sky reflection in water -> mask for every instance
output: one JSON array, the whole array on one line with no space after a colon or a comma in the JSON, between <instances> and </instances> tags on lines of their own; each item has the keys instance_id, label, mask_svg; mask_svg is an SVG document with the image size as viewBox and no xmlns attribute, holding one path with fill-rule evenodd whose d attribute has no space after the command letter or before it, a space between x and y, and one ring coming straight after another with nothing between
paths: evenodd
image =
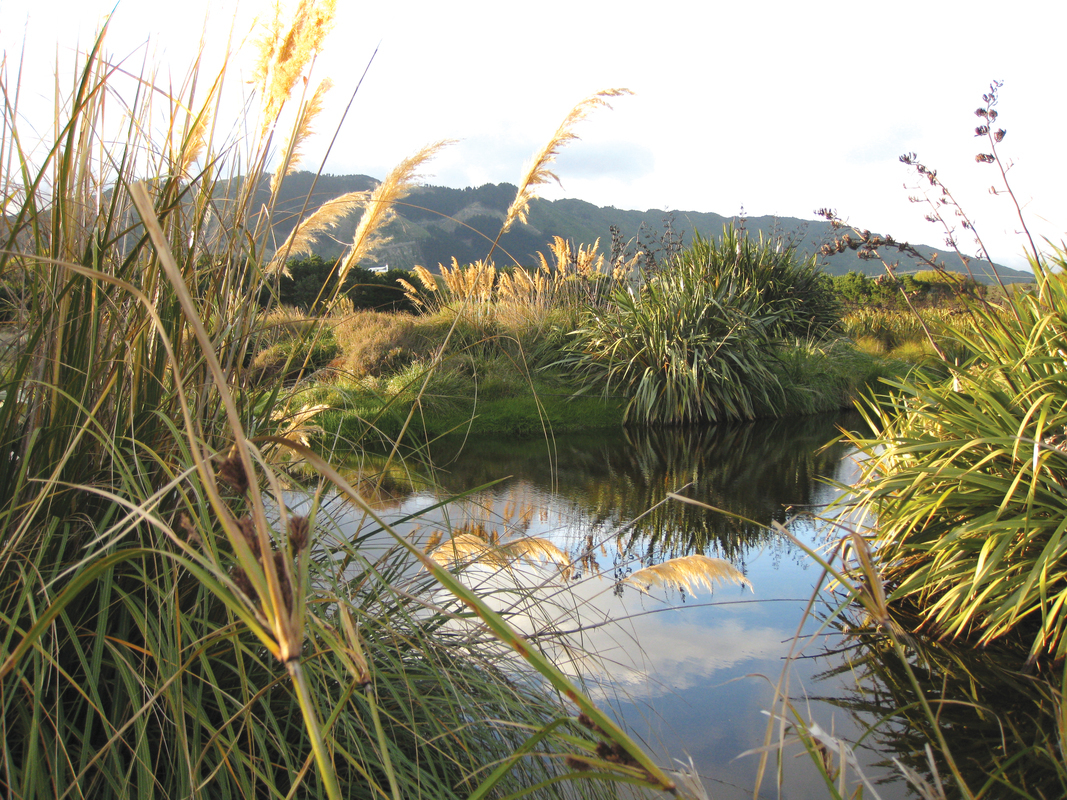
<instances>
[{"instance_id":1,"label":"sky reflection in water","mask_svg":"<svg viewBox=\"0 0 1067 800\"><path fill-rule=\"evenodd\" d=\"M424 543L436 531L475 531L507 540L522 536L544 537L583 563L565 586L554 569L524 570L519 580L546 584L536 592L537 602L521 609L514 619L527 635L569 630L567 651L542 639L566 669L583 677L590 691L663 758L692 756L713 798L751 796L758 757L735 758L763 744L772 693L820 571L805 554L767 526L827 503L836 493L820 481L826 477L847 483L854 468L845 446L822 447L835 437L838 425L856 420L823 417L712 429L570 436L555 442L469 441L457 456L454 445L440 446L433 455L438 493L425 489L404 496L389 514L394 518L431 506L440 498L508 477L496 485L430 513L402 529ZM745 572L752 588L723 584L695 595L654 587L648 595L618 580L640 567L694 552L726 559ZM811 685L813 674L833 666L822 659L797 661L791 669L793 698L833 695L848 682L840 676ZM786 797L826 797L826 790L806 759L789 759ZM809 713L826 728L848 737L859 733L846 712L812 701ZM690 497L755 521L758 525L675 501L662 504L667 492L685 487ZM826 530L804 517L789 524L795 536L821 544ZM473 567L466 577L498 592L503 585L499 569ZM903 787L884 786L879 790L883 798L903 797ZM511 604L513 596L506 592L493 595L499 609ZM773 777L765 783L767 796L776 796Z\"/></svg>"}]
</instances>

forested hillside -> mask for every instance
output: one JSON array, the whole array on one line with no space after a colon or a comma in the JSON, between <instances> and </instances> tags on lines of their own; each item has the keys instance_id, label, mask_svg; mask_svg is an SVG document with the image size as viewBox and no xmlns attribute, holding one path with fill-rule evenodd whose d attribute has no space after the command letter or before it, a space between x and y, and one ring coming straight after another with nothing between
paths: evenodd
<instances>
[{"instance_id":1,"label":"forested hillside","mask_svg":"<svg viewBox=\"0 0 1067 800\"><path fill-rule=\"evenodd\" d=\"M837 234L827 221L780 217L727 217L713 213L687 211L629 210L598 206L576 199L549 201L538 199L531 204L528 225L515 225L499 242L492 257L499 264L533 265L537 251L543 251L555 235L581 244L600 240L600 252L610 251L613 225L621 242L631 249L640 241L654 248L668 235L680 237L683 245L689 244L695 231L707 238L719 235L725 223L741 224L751 232L797 241L801 252L816 252ZM378 252L378 263L364 266L409 269L419 264L435 272L439 263L449 264L454 257L463 265L485 257L490 250L517 188L507 183L460 189L435 186L419 187L397 207L398 219L386 230L393 240ZM379 181L364 175L337 176L297 173L289 176L274 219L274 241L283 242L302 212L309 215L320 203L348 192L372 189ZM851 271L878 276L885 270L880 262L863 260L850 250L821 260L826 271L835 276ZM324 237L315 248L316 254L328 259L340 256L358 221L358 211L341 221L331 237ZM934 257L950 271L963 271L958 256L919 244L916 249L928 257ZM1033 275L997 266L1005 282L1032 281ZM991 278L988 262L973 260L970 265L975 277L986 282ZM928 269L926 265L913 265L905 261L900 264L901 271Z\"/></svg>"}]
</instances>

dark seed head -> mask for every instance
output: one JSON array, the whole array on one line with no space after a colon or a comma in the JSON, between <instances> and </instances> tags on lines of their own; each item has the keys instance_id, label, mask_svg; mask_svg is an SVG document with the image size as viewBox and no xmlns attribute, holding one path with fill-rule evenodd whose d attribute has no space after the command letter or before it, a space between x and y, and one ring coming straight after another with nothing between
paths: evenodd
<instances>
[{"instance_id":1,"label":"dark seed head","mask_svg":"<svg viewBox=\"0 0 1067 800\"><path fill-rule=\"evenodd\" d=\"M228 485L239 495L244 495L249 489L249 479L243 463L236 452L220 465L217 477L221 481Z\"/></svg>"},{"instance_id":2,"label":"dark seed head","mask_svg":"<svg viewBox=\"0 0 1067 800\"><path fill-rule=\"evenodd\" d=\"M573 756L566 756L565 761L567 767L575 771L581 772L590 770L591 766L586 762Z\"/></svg>"},{"instance_id":3,"label":"dark seed head","mask_svg":"<svg viewBox=\"0 0 1067 800\"><path fill-rule=\"evenodd\" d=\"M293 609L293 593L286 562L285 554L281 551L275 551L273 557L283 601L286 611L291 614Z\"/></svg>"},{"instance_id":4,"label":"dark seed head","mask_svg":"<svg viewBox=\"0 0 1067 800\"><path fill-rule=\"evenodd\" d=\"M246 516L238 521L239 528L242 536L248 545L257 561L261 561L261 550L254 524L251 518Z\"/></svg>"},{"instance_id":5,"label":"dark seed head","mask_svg":"<svg viewBox=\"0 0 1067 800\"><path fill-rule=\"evenodd\" d=\"M295 553L302 552L308 545L310 537L310 526L307 517L301 516L289 517L289 536L292 547Z\"/></svg>"},{"instance_id":6,"label":"dark seed head","mask_svg":"<svg viewBox=\"0 0 1067 800\"><path fill-rule=\"evenodd\" d=\"M258 595L250 579L244 569L236 565L231 571L231 576L237 588L249 598L254 603L258 603Z\"/></svg>"}]
</instances>

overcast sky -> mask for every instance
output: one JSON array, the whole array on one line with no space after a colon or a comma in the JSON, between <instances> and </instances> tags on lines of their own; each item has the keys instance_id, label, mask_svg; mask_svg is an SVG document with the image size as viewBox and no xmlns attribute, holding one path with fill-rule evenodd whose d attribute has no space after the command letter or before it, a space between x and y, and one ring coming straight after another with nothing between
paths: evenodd
<instances>
[{"instance_id":1,"label":"overcast sky","mask_svg":"<svg viewBox=\"0 0 1067 800\"><path fill-rule=\"evenodd\" d=\"M938 0L830 4L795 0L676 4L658 11L645 1L546 0L525 4L486 0L387 0L371 3L338 0L338 20L315 71L337 82L319 130L330 131L375 49L379 49L324 171L383 176L396 162L438 138L461 139L436 159L427 182L455 186L519 181L524 165L576 102L599 89L624 86L636 93L597 113L577 130L582 139L565 150L557 166L563 185L543 188L545 198L573 197L620 208L709 211L813 218L814 209L828 205L859 226L941 247L943 235L923 220L924 210L907 202L913 178L896 159L914 150L960 198L1000 263L1022 267L1018 222L1007 198L989 196L997 167L974 162L984 147L973 135L978 107L991 79L1002 80L999 126L1008 130L1000 151L1015 164L1009 175L1035 231L1059 243L1067 220L1063 143L1067 129L1067 73L1061 55L1067 3ZM107 50L116 56L145 53L178 76L184 74L210 6L209 41L221 47L231 26L243 36L270 4L256 0L120 0L113 16ZM26 40L32 68L23 80L39 96L50 96L55 60L68 64L76 43L87 44L114 0L0 0L0 44L14 60ZM324 151L308 149L309 168Z\"/></svg>"}]
</instances>

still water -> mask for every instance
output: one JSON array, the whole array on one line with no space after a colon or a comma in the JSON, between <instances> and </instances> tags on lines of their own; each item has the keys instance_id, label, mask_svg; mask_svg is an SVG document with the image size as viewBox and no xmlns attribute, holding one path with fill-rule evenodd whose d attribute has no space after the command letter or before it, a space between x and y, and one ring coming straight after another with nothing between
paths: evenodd
<instances>
[{"instance_id":1,"label":"still water","mask_svg":"<svg viewBox=\"0 0 1067 800\"><path fill-rule=\"evenodd\" d=\"M425 547L457 534L475 535L501 546L525 540L548 542L569 564L564 572L547 556L529 578L537 588L517 605L506 592L498 601L528 637L547 646L560 664L666 765L691 758L711 798L751 798L760 756L741 754L764 747L776 690L784 675L793 709L840 739L853 743L859 768L870 782L863 796L890 800L913 796L890 761L895 755L925 775L922 722L884 721L863 736L885 713L912 700L876 640L844 634L845 625L863 625L856 613L823 626L833 603L818 565L772 523L783 525L800 541L826 552L837 538L837 528L819 519L825 507L856 475L855 455L845 443L830 444L844 427L859 425L856 417L826 416L694 430L608 432L530 441L483 440L439 443L432 452L433 475L424 485L398 479L379 499L393 520L424 512L401 529ZM932 647L921 666L940 690L959 682L968 708L942 720L975 740L965 748L979 771L990 764L989 748L1005 753L1003 714L972 715L976 669ZM639 569L694 553L722 559L744 574L745 586L725 580L695 590L654 585L645 592L626 579ZM795 741L785 746L783 793L775 787L773 756L761 797L828 798L823 781ZM467 575L490 591L499 589L491 569ZM1033 725L1045 701L1039 697L1019 713ZM674 492L719 510L667 498ZM440 499L457 495L463 498L436 509Z\"/></svg>"}]
</instances>

